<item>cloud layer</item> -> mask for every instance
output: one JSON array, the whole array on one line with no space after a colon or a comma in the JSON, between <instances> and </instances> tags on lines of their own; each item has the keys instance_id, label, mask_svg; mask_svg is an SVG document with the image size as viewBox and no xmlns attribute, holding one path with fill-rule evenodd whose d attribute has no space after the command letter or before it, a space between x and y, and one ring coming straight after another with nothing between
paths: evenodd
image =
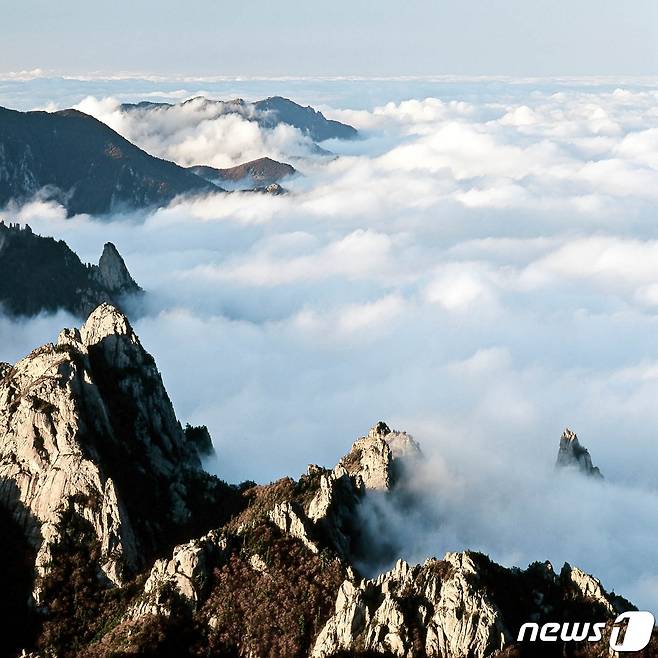
<instances>
[{"instance_id":1,"label":"cloud layer","mask_svg":"<svg viewBox=\"0 0 658 658\"><path fill-rule=\"evenodd\" d=\"M35 231L63 238L86 260L96 260L106 239L116 243L138 282L152 293L136 330L156 358L182 421L208 424L218 450L217 473L230 480L298 475L310 461L331 465L379 418L414 434L426 450L427 464L417 480L429 494L423 511L437 520L436 526L391 519L389 529L407 539L399 548L409 558L464 547L479 548L510 564L540 559L567 560L591 571L639 605L658 611L658 587L647 566L658 562L656 465L658 461L658 231L655 220L658 203L658 91L647 89L574 86L555 91L489 90L480 98L419 98L362 109L323 108L328 116L354 124L366 135L362 141L327 145L341 157L324 163L306 159L287 196L232 194L176 203L146 218L125 216L106 224L86 216L66 220L61 209L34 202L16 212L16 219L29 222ZM250 125L219 125L193 114L166 118L147 127L126 124L111 100L88 99L82 105L152 152L186 163L214 157L219 165L262 154L285 159L299 146L298 136L266 134ZM561 430L573 426L607 478L603 485L555 475L552 469ZM68 318L55 317L18 325L1 320L2 359L11 360L54 335Z\"/></svg>"},{"instance_id":2,"label":"cloud layer","mask_svg":"<svg viewBox=\"0 0 658 658\"><path fill-rule=\"evenodd\" d=\"M229 167L267 155L276 159L295 159L312 154L314 149L313 141L291 126L282 124L272 128L260 128L248 107L243 114L235 112L236 107L229 102L218 107L207 103L201 96L186 103L152 109L139 109L127 112L121 110L121 103L114 98L98 99L90 96L82 100L75 108L101 120L132 142L154 155L176 162L182 166L207 165L219 168Z\"/></svg>"}]
</instances>

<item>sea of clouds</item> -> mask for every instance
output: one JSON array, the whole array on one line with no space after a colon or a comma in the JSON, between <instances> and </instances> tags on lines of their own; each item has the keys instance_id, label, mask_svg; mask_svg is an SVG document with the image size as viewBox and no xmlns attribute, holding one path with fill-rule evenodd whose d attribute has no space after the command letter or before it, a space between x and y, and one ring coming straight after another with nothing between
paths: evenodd
<instances>
[{"instance_id":1,"label":"sea of clouds","mask_svg":"<svg viewBox=\"0 0 658 658\"><path fill-rule=\"evenodd\" d=\"M106 240L115 242L135 278L150 294L134 325L145 346L154 354L181 421L209 425L218 459L208 466L225 479L267 481L286 474L299 475L309 462L331 465L378 419L414 434L427 457L414 482L426 494L422 517L388 511L387 532L397 539L399 554L415 560L447 550L478 549L509 565L541 559L578 564L639 605L658 612L658 441L658 85L584 81L553 84L497 80L464 83L434 81L387 83L346 82L294 84L305 103L314 90L326 115L358 127L362 140L321 144L340 157L315 157L309 141L293 129L264 130L238 116L209 118L194 104L163 113L148 124L119 111L122 100L140 100L134 80L107 96L82 87L73 104L103 120L153 154L187 164L225 166L264 155L293 161L303 175L287 182L288 196L237 194L178 200L156 213L100 219L82 216L66 219L63 209L37 201L9 211L11 219L29 223L36 232L64 239L85 260L96 261ZM19 322L0 317L0 360L14 361L76 320L61 314ZM602 484L552 470L561 432L567 424L575 430L606 477ZM61 97L46 98L43 84L34 106L63 107ZM150 88L149 97L179 98ZM287 96L285 82L279 82L276 92ZM389 88L391 103L379 98Z\"/></svg>"}]
</instances>

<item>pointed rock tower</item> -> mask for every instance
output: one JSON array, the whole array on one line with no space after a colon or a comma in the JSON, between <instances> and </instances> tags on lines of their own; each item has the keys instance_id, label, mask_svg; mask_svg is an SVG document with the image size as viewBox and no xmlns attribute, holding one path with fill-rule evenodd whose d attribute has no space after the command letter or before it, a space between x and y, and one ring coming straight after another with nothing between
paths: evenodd
<instances>
[{"instance_id":1,"label":"pointed rock tower","mask_svg":"<svg viewBox=\"0 0 658 658\"><path fill-rule=\"evenodd\" d=\"M576 468L585 475L597 478L603 478L603 477L598 467L593 466L589 451L581 445L575 432L566 427L561 437L556 464L556 468Z\"/></svg>"},{"instance_id":2,"label":"pointed rock tower","mask_svg":"<svg viewBox=\"0 0 658 658\"><path fill-rule=\"evenodd\" d=\"M131 276L122 257L113 243L109 242L105 244L97 267L94 270L94 277L104 288L112 293L121 295L122 294L140 292L140 288Z\"/></svg>"}]
</instances>

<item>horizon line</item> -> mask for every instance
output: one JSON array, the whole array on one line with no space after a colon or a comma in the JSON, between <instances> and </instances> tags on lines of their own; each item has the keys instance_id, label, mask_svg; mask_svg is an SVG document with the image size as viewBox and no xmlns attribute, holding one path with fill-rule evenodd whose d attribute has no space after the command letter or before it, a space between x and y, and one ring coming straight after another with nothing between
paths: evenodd
<instances>
[{"instance_id":1,"label":"horizon line","mask_svg":"<svg viewBox=\"0 0 658 658\"><path fill-rule=\"evenodd\" d=\"M62 71L37 68L23 70L0 72L0 82L28 82L38 80L67 80L79 82L137 80L152 82L207 82L294 81L346 81L427 81L448 82L452 81L525 83L542 82L587 82L591 84L598 81L610 83L615 81L653 82L658 83L658 74L599 74L595 73L567 74L518 75L514 74L470 74L448 73L422 74L291 74L270 75L262 74L230 74L210 75L187 73L178 73L164 74L141 71L120 70L115 72L99 71L92 71L85 73L75 73Z\"/></svg>"}]
</instances>

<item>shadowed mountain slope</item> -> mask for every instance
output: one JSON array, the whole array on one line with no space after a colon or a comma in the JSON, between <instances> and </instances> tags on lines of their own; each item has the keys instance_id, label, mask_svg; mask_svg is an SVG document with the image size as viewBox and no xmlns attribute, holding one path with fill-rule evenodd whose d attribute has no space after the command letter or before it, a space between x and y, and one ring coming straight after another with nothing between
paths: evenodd
<instances>
[{"instance_id":1,"label":"shadowed mountain slope","mask_svg":"<svg viewBox=\"0 0 658 658\"><path fill-rule=\"evenodd\" d=\"M98 265L83 264L78 257L64 242L34 234L30 227L0 222L0 308L11 315L20 316L31 316L43 312L53 312L64 309L80 317L86 317L95 307L104 302L119 304L123 296L142 293L141 289L132 278L120 254L112 243L106 243Z\"/></svg>"},{"instance_id":2,"label":"shadowed mountain slope","mask_svg":"<svg viewBox=\"0 0 658 658\"><path fill-rule=\"evenodd\" d=\"M100 215L115 211L163 206L179 195L210 193L217 190L210 184L179 165L151 156L96 119L73 109L52 113L40 111L20 112L0 107L0 205L29 200L38 194L43 198L54 199L63 204L70 215L84 213Z\"/></svg>"}]
</instances>

